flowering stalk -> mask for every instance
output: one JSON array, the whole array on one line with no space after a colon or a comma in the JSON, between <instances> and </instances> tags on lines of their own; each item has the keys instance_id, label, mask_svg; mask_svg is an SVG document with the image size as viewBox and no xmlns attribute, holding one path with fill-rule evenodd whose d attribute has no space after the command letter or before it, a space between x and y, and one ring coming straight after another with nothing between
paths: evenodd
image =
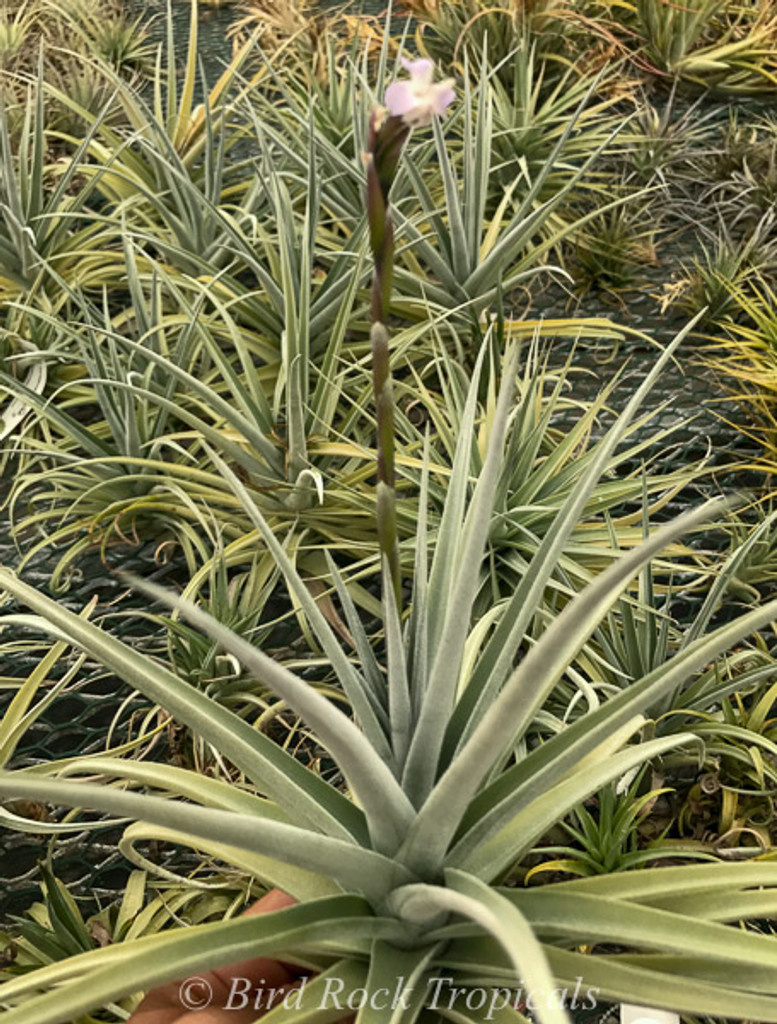
<instances>
[{"instance_id":1,"label":"flowering stalk","mask_svg":"<svg viewBox=\"0 0 777 1024\"><path fill-rule=\"evenodd\" d=\"M374 397L377 423L378 477L377 492L377 527L380 550L386 562L396 601L399 608L401 584L396 519L394 443L394 402L389 360L389 338L386 326L393 274L394 239L388 199L401 152L410 130L399 117L386 117L383 110L374 110L370 119L368 149L366 160L367 182L367 211L374 264L371 300L371 337Z\"/></svg>"},{"instance_id":2,"label":"flowering stalk","mask_svg":"<svg viewBox=\"0 0 777 1024\"><path fill-rule=\"evenodd\" d=\"M402 150L413 127L429 124L433 115L442 114L453 99L452 79L436 84L432 83L433 65L429 60L403 61L403 65L410 73L410 80L394 82L385 92L385 108L374 109L370 116L367 152L365 156L367 183L367 214L374 265L371 299L371 338L374 398L376 407L378 467L377 506L377 526L380 551L386 563L398 609L400 605L401 583L396 517L394 423L394 406L389 356L389 337L386 325L393 277L394 237L389 204L389 194L394 181Z\"/></svg>"}]
</instances>

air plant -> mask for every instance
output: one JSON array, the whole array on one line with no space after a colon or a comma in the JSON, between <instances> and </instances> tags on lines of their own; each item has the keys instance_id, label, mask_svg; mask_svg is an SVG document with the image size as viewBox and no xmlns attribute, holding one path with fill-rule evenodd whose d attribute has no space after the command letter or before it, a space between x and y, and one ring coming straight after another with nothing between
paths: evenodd
<instances>
[{"instance_id":1,"label":"air plant","mask_svg":"<svg viewBox=\"0 0 777 1024\"><path fill-rule=\"evenodd\" d=\"M38 26L38 13L28 0L12 11L5 7L0 6L0 69L6 70L13 65L28 43L33 32Z\"/></svg>"},{"instance_id":2,"label":"air plant","mask_svg":"<svg viewBox=\"0 0 777 1024\"><path fill-rule=\"evenodd\" d=\"M143 26L145 20L143 15L132 18L119 7L107 8L104 4L97 8L86 4L76 4L69 8L66 4L61 13L67 26L86 51L118 72L126 73L141 70L149 64L154 49Z\"/></svg>"},{"instance_id":3,"label":"air plant","mask_svg":"<svg viewBox=\"0 0 777 1024\"><path fill-rule=\"evenodd\" d=\"M574 253L572 270L578 290L583 294L593 289L608 293L619 299L622 292L634 286L637 280L639 267L657 264L656 238L660 230L660 217L643 203L609 208L593 214L586 228L572 233ZM628 186L625 182L618 185L622 188Z\"/></svg>"},{"instance_id":4,"label":"air plant","mask_svg":"<svg viewBox=\"0 0 777 1024\"><path fill-rule=\"evenodd\" d=\"M757 466L773 474L777 447L777 416L775 412L774 398L777 391L777 292L768 281L766 275L759 275L746 289L741 281L724 280L725 296L732 314L731 319L723 325L724 331L709 339L702 354L705 363L726 382L729 400L737 402L748 412L752 425L743 427L745 433L757 439L764 447Z\"/></svg>"},{"instance_id":5,"label":"air plant","mask_svg":"<svg viewBox=\"0 0 777 1024\"><path fill-rule=\"evenodd\" d=\"M573 492L567 497L502 612L487 625L471 622L504 450L517 362L517 346L508 346L481 471L470 492L471 433L486 348L476 362L448 484L448 493L431 560L425 512L430 472L427 454L421 483L413 593L406 617L397 582L392 531L390 377L385 369L391 234L387 203L391 179L410 126L393 114L374 120L368 164L375 277L373 324L378 412L385 663L375 655L334 561L330 569L358 656L345 652L258 507L251 518L308 618L353 710L353 719L302 680L193 605L143 583L144 592L177 609L297 712L341 770L342 786L330 785L265 736L154 661L74 615L2 569L0 585L38 614L5 616L5 627L33 624L88 652L219 749L240 785L166 766L101 756L0 774L0 796L46 800L137 819L127 836L154 834L212 855L290 893L299 903L267 915L201 925L87 952L5 983L0 992L6 1024L64 1024L95 1007L165 981L254 956L274 956L319 972L295 998L303 1020L333 1020L324 996L334 988L346 1009L358 1009L358 1024L386 1024L385 991L395 994L390 1017L397 1024L444 1019L467 1023L490 1019L488 1007L506 1024L527 1024L514 992L522 990L539 1024L569 1024L563 1003L575 986L601 998L692 1012L777 1021L777 951L771 938L742 929L738 922L776 912L777 865L765 862L664 868L604 875L526 889L502 884L543 835L589 796L652 759L695 740L686 733L648 739L644 709L705 667L713 657L777 616L776 600L702 636L543 744L536 742L535 717L577 653L640 569L664 547L722 509L716 500L666 525L595 578L529 645L525 642L544 590L586 502L633 417L683 336L665 351L612 427ZM243 482L216 456L215 463L247 510L252 504ZM282 1004L265 1018L271 1024L288 1012ZM599 943L619 952L590 952Z\"/></svg>"},{"instance_id":6,"label":"air plant","mask_svg":"<svg viewBox=\"0 0 777 1024\"><path fill-rule=\"evenodd\" d=\"M561 872L583 877L636 869L657 860L678 856L678 849L664 842L664 835L652 840L643 834L650 811L661 796L671 791L671 787L663 787L640 792L645 772L641 769L632 783L624 786L622 781L605 787L591 800L575 809L569 820L561 823L557 830L575 845L555 843L537 847L536 856L554 854L553 859L544 860L529 870L524 880L527 884L547 872ZM681 855L714 862L711 854L693 850Z\"/></svg>"},{"instance_id":7,"label":"air plant","mask_svg":"<svg viewBox=\"0 0 777 1024\"><path fill-rule=\"evenodd\" d=\"M777 19L767 4L730 4L723 0L685 0L682 4L666 0L635 0L629 3L608 2L608 7L617 19L625 18L630 28L635 29L643 44L640 55L646 66L655 73L676 76L705 89L712 88L731 94L755 94L774 90L776 67L774 44L777 33Z\"/></svg>"}]
</instances>

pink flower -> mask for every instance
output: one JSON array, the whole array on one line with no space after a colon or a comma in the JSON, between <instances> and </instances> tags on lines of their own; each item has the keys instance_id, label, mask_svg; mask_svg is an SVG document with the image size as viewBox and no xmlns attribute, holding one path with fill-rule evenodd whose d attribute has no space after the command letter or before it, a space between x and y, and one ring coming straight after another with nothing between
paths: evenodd
<instances>
[{"instance_id":1,"label":"pink flower","mask_svg":"<svg viewBox=\"0 0 777 1024\"><path fill-rule=\"evenodd\" d=\"M432 82L434 66L432 61L427 59L410 60L403 57L401 62L411 79L394 82L385 90L384 103L390 115L402 118L405 124L411 127L422 127L430 124L434 115L442 116L454 98L454 79L446 79L438 83Z\"/></svg>"}]
</instances>

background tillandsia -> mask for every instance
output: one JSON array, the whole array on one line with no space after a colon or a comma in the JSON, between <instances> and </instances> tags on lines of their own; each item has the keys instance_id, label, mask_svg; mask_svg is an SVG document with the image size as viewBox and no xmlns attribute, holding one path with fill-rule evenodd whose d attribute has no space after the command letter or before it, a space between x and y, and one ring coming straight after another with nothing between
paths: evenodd
<instances>
[{"instance_id":1,"label":"background tillandsia","mask_svg":"<svg viewBox=\"0 0 777 1024\"><path fill-rule=\"evenodd\" d=\"M759 439L762 447L761 465L771 474L775 463L774 453L777 446L777 422L775 418L773 395L777 386L777 319L774 313L776 296L767 276L753 272L749 287L732 277L721 278L720 285L725 292L727 316L717 319L715 336L708 338L702 356L704 362L726 382L730 400L741 404L752 414L752 434Z\"/></svg>"},{"instance_id":2,"label":"background tillandsia","mask_svg":"<svg viewBox=\"0 0 777 1024\"><path fill-rule=\"evenodd\" d=\"M623 41L635 49L635 60L644 62L643 66L659 75L678 76L700 88L710 88L734 94L770 92L775 85L775 37L777 26L773 11L756 2L728 3L724 0L691 0L681 6L664 0L636 0L632 4L604 1L617 35L617 25L630 30Z\"/></svg>"},{"instance_id":3,"label":"background tillandsia","mask_svg":"<svg viewBox=\"0 0 777 1024\"><path fill-rule=\"evenodd\" d=\"M561 506L607 439L596 437L618 382L616 375L591 404L578 405L575 398L576 375L572 355L565 365L553 370L548 367L552 342L541 343L536 336L521 343L522 357L506 439L506 453L500 471L488 541L489 560L482 568L482 592L475 607L480 611L509 594L522 577L530 558L544 538ZM650 432L650 416L642 417L627 430L624 441L639 431L639 440L614 453L608 467L591 494L572 533L557 576L549 584L560 601L590 580L592 573L643 539L643 498L649 499L650 515L658 515L692 479L700 479L707 471L702 462L665 473L652 473L644 455L671 443L671 430ZM433 427L429 456L431 474L428 491L429 527L433 536L437 533L448 490L448 468L466 425L464 418L469 380L467 372L440 341L429 384L417 370L412 379L395 383L398 400L397 431L404 451L417 453L414 467L404 459L399 464L401 480L420 486L425 429ZM471 479L476 481L485 457L499 385L499 354L509 343L511 328L531 329L530 321L511 325L498 318L490 330L491 343L483 372L482 397L477 418L472 424ZM692 551L678 544L670 553L680 559L673 567L677 572L685 555L685 569L702 571L702 563ZM605 329L605 325L570 319L560 325L544 325L549 334L555 327L581 332ZM563 415L567 430L563 432L555 425Z\"/></svg>"}]
</instances>

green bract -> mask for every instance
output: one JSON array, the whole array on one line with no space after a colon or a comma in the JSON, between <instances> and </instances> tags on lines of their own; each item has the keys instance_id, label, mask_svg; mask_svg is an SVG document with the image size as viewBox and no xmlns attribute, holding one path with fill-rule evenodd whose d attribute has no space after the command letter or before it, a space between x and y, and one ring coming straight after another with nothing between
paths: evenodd
<instances>
[{"instance_id":1,"label":"green bract","mask_svg":"<svg viewBox=\"0 0 777 1024\"><path fill-rule=\"evenodd\" d=\"M0 585L37 615L6 615L6 626L35 625L94 657L192 729L229 760L244 783L230 784L167 765L96 756L0 774L0 795L92 808L140 822L127 828L124 849L149 836L191 846L293 894L300 904L269 915L195 926L81 954L8 982L0 990L6 1024L56 1024L159 983L258 955L278 956L324 973L306 987L298 1011L277 1009L265 1020L323 1021L337 1019L322 996L335 981L342 1005L362 987L399 993L391 1013L380 1000L362 1003L358 1024L439 1020L520 1022L527 1019L505 1003L489 1017L493 986L531 993L536 1020L549 1024L569 1020L553 989L701 1014L777 1021L777 947L772 939L738 927L746 918L770 916L777 908L777 864L758 862L662 868L519 889L499 885L536 842L585 798L649 760L695 740L687 732L646 740L643 713L705 668L712 659L777 616L777 600L698 636L544 743L536 744L533 720L560 678L640 570L663 548L719 511L721 502L710 503L661 528L594 578L529 645L525 640L543 595L586 502L657 375L681 338L660 359L599 446L532 556L504 610L473 647L473 613L498 485L517 369L516 348L507 351L484 459L472 489L470 450L484 347L469 390L433 555L429 562L425 511L429 480L428 451L421 485L414 590L410 613L402 623L387 580L384 590L385 665L374 654L339 573L330 566L358 657L345 652L243 484L214 452L213 461L253 522L302 607L353 709L353 719L297 676L187 602L142 585L219 643L300 716L341 770L344 790L331 786L238 717L160 666L1 570ZM86 775L116 780L102 785L78 780ZM591 955L597 942L620 951Z\"/></svg>"}]
</instances>

